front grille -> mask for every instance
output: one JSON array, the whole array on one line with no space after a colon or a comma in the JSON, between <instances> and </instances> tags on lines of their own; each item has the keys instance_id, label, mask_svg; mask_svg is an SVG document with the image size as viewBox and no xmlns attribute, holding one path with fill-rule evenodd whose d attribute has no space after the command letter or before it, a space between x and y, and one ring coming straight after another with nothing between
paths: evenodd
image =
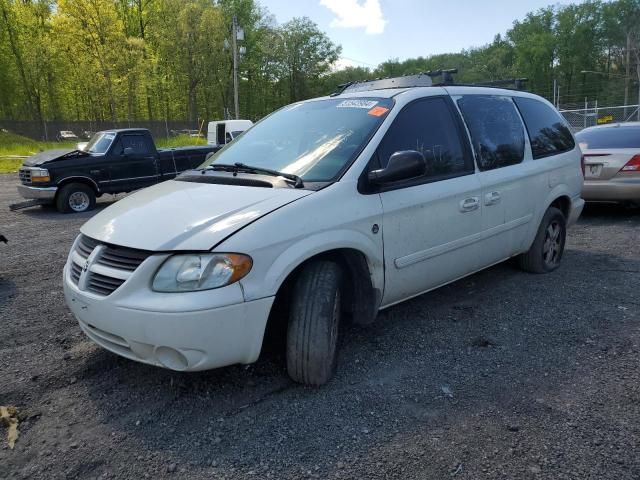
<instances>
[{"instance_id":1,"label":"front grille","mask_svg":"<svg viewBox=\"0 0 640 480\"><path fill-rule=\"evenodd\" d=\"M98 241L82 235L81 236L76 248L78 252L82 256L86 258L90 257L89 256L95 248L95 247L99 245Z\"/></svg>"},{"instance_id":2,"label":"front grille","mask_svg":"<svg viewBox=\"0 0 640 480\"><path fill-rule=\"evenodd\" d=\"M31 175L31 169L21 168L19 171L19 178L22 184L29 184L32 182Z\"/></svg>"},{"instance_id":3,"label":"front grille","mask_svg":"<svg viewBox=\"0 0 640 480\"><path fill-rule=\"evenodd\" d=\"M91 292L106 296L110 294L118 288L126 280L113 278L103 275L97 273L91 272L89 278L88 285L87 289Z\"/></svg>"},{"instance_id":4,"label":"front grille","mask_svg":"<svg viewBox=\"0 0 640 480\"><path fill-rule=\"evenodd\" d=\"M71 277L74 283L77 285L79 281L82 269L81 268L81 267L74 262L71 262Z\"/></svg>"},{"instance_id":5,"label":"front grille","mask_svg":"<svg viewBox=\"0 0 640 480\"><path fill-rule=\"evenodd\" d=\"M107 246L97 260L98 264L110 267L129 271L133 272L149 255L148 252L119 247L115 247Z\"/></svg>"},{"instance_id":6,"label":"front grille","mask_svg":"<svg viewBox=\"0 0 640 480\"><path fill-rule=\"evenodd\" d=\"M113 245L100 242L85 235L81 235L71 256L70 275L71 279L75 285L79 285L83 269L90 255L99 247L86 273L86 280L83 284L86 290L101 296L108 296L123 284L129 277L152 252Z\"/></svg>"}]
</instances>

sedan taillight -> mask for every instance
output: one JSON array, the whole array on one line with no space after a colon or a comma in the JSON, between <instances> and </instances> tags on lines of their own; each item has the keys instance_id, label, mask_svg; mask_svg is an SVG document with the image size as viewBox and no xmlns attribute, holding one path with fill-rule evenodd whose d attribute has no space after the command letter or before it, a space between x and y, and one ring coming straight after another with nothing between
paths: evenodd
<instances>
[{"instance_id":1,"label":"sedan taillight","mask_svg":"<svg viewBox=\"0 0 640 480\"><path fill-rule=\"evenodd\" d=\"M640 155L635 155L631 160L624 165L620 171L621 172L640 172Z\"/></svg>"}]
</instances>

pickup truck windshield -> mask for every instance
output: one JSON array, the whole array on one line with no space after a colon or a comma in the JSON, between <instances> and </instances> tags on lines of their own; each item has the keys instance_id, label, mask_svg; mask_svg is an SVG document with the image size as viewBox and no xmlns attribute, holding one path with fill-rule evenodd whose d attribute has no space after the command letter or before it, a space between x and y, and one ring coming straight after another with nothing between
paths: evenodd
<instances>
[{"instance_id":1,"label":"pickup truck windshield","mask_svg":"<svg viewBox=\"0 0 640 480\"><path fill-rule=\"evenodd\" d=\"M217 163L232 165L239 163L245 163L254 166L298 175L306 182L326 182L334 180L364 147L393 106L393 100L381 98L362 98L337 98L299 103L285 107L261 121L207 161L202 167Z\"/></svg>"},{"instance_id":2,"label":"pickup truck windshield","mask_svg":"<svg viewBox=\"0 0 640 480\"><path fill-rule=\"evenodd\" d=\"M89 153L98 154L105 154L108 150L110 146L116 135L112 132L100 132L95 134L85 147L84 151Z\"/></svg>"}]
</instances>

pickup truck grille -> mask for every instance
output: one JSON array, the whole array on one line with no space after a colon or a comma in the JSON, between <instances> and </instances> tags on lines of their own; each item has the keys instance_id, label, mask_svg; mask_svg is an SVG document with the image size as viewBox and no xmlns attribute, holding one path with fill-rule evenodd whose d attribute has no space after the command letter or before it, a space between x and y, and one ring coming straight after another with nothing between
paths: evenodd
<instances>
[{"instance_id":1,"label":"pickup truck grille","mask_svg":"<svg viewBox=\"0 0 640 480\"><path fill-rule=\"evenodd\" d=\"M19 178L22 184L28 184L32 183L31 173L31 169L21 168L19 171Z\"/></svg>"},{"instance_id":2,"label":"pickup truck grille","mask_svg":"<svg viewBox=\"0 0 640 480\"><path fill-rule=\"evenodd\" d=\"M153 253L147 251L106 244L81 234L71 255L70 270L69 274L72 282L80 288L101 296L108 296L124 283L145 259ZM86 280L81 282L82 272L87 265ZM98 250L89 265L88 259L97 248Z\"/></svg>"}]
</instances>

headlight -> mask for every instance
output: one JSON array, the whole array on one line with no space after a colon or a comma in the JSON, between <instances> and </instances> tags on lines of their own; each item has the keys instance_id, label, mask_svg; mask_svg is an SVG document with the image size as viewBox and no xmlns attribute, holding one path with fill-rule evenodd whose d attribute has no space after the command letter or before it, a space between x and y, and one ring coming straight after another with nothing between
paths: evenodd
<instances>
[{"instance_id":1,"label":"headlight","mask_svg":"<svg viewBox=\"0 0 640 480\"><path fill-rule=\"evenodd\" d=\"M34 182L48 182L50 181L50 177L49 173L47 169L36 168L32 168L31 171L31 181Z\"/></svg>"},{"instance_id":2,"label":"headlight","mask_svg":"<svg viewBox=\"0 0 640 480\"><path fill-rule=\"evenodd\" d=\"M173 255L165 261L156 274L153 281L153 290L160 292L181 292L205 290L219 288L236 282L248 274L252 266L252 260L249 256L240 254L181 254Z\"/></svg>"}]
</instances>

